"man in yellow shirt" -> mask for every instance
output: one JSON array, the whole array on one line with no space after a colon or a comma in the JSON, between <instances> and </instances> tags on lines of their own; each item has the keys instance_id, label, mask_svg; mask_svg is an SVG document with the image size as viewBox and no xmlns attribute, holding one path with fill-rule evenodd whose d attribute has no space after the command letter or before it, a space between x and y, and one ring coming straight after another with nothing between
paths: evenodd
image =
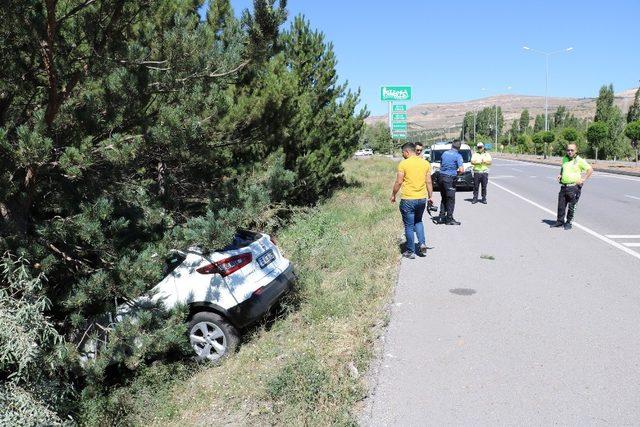
<instances>
[{"instance_id":1,"label":"man in yellow shirt","mask_svg":"<svg viewBox=\"0 0 640 427\"><path fill-rule=\"evenodd\" d=\"M569 230L573 227L571 223L573 219L576 205L580 197L582 188L587 179L591 177L593 170L589 163L577 154L577 146L574 144L569 144L566 149L566 154L562 160L561 172L557 178L561 186L558 198L558 204L557 221L550 226L553 227L564 227L565 230ZM565 212L568 207L568 212L566 212L566 223L565 220Z\"/></svg>"},{"instance_id":2,"label":"man in yellow shirt","mask_svg":"<svg viewBox=\"0 0 640 427\"><path fill-rule=\"evenodd\" d=\"M478 194L480 185L482 185L482 190L481 194L482 196L481 203L486 204L487 202L486 197L488 181L489 166L491 165L492 161L491 155L485 151L484 144L480 141L476 147L477 149L471 159L471 163L473 166L473 176L474 186L472 203L474 204L478 202Z\"/></svg>"},{"instance_id":3,"label":"man in yellow shirt","mask_svg":"<svg viewBox=\"0 0 640 427\"><path fill-rule=\"evenodd\" d=\"M405 229L406 247L403 256L411 259L415 259L415 247L414 232L417 236L419 247L418 255L426 256L426 239L422 219L427 201L431 202L432 194L431 168L429 162L416 155L416 146L412 143L405 143L402 147L403 160L398 164L396 180L392 188L391 202L395 204L397 192L401 190L400 209Z\"/></svg>"}]
</instances>

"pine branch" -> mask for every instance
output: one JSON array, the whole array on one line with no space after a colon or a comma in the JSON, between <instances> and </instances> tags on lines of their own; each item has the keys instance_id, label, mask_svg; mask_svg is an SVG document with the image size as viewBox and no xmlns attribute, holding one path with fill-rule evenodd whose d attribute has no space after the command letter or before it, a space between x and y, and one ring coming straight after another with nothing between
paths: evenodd
<instances>
[{"instance_id":1,"label":"pine branch","mask_svg":"<svg viewBox=\"0 0 640 427\"><path fill-rule=\"evenodd\" d=\"M84 9L96 1L94 0L85 0L84 2L78 5L72 9L57 21L59 25L60 24L67 19L72 16Z\"/></svg>"}]
</instances>

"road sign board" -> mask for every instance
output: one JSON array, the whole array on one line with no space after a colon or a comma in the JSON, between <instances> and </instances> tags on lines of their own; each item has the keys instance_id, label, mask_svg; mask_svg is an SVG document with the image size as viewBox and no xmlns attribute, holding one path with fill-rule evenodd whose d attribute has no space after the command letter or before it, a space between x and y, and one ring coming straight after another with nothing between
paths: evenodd
<instances>
[{"instance_id":1,"label":"road sign board","mask_svg":"<svg viewBox=\"0 0 640 427\"><path fill-rule=\"evenodd\" d=\"M407 114L403 113L393 113L392 116L392 120L395 121L406 121L407 119Z\"/></svg>"},{"instance_id":2,"label":"road sign board","mask_svg":"<svg viewBox=\"0 0 640 427\"><path fill-rule=\"evenodd\" d=\"M395 112L406 112L407 110L407 105L405 104L394 104L392 107L392 111Z\"/></svg>"},{"instance_id":3,"label":"road sign board","mask_svg":"<svg viewBox=\"0 0 640 427\"><path fill-rule=\"evenodd\" d=\"M392 128L395 132L395 130L406 130L407 128L407 123L405 122L395 122L392 124Z\"/></svg>"},{"instance_id":4,"label":"road sign board","mask_svg":"<svg viewBox=\"0 0 640 427\"><path fill-rule=\"evenodd\" d=\"M392 138L397 139L406 139L407 137L407 133L405 132L396 132L392 133Z\"/></svg>"},{"instance_id":5,"label":"road sign board","mask_svg":"<svg viewBox=\"0 0 640 427\"><path fill-rule=\"evenodd\" d=\"M486 143L485 142L484 147L488 150L492 149L492 145L494 144L490 143Z\"/></svg>"},{"instance_id":6,"label":"road sign board","mask_svg":"<svg viewBox=\"0 0 640 427\"><path fill-rule=\"evenodd\" d=\"M406 101L411 100L411 86L381 86L381 101Z\"/></svg>"}]
</instances>

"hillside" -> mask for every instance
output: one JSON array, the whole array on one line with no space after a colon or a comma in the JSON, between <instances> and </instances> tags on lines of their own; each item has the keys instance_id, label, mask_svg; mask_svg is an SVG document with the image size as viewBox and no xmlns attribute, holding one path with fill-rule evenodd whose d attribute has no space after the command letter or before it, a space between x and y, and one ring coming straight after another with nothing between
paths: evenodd
<instances>
[{"instance_id":1,"label":"hillside","mask_svg":"<svg viewBox=\"0 0 640 427\"><path fill-rule=\"evenodd\" d=\"M529 110L532 122L536 115L544 113L544 96L531 96L512 94L505 94L460 102L442 103L425 103L416 105L408 109L408 117L409 129L439 129L451 127L460 127L466 111L497 105L501 107L507 124L516 119L525 108ZM559 106L564 105L571 113L580 118L593 117L595 112L596 98L549 97L549 115ZM630 89L616 94L616 104L625 114L632 102L637 89ZM369 124L387 120L387 115L381 116L371 116L365 121Z\"/></svg>"}]
</instances>

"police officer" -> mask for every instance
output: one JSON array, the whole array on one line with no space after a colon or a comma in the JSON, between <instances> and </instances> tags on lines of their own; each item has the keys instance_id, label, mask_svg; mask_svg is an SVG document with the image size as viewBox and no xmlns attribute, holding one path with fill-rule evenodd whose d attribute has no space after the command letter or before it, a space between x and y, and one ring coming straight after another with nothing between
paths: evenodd
<instances>
[{"instance_id":1,"label":"police officer","mask_svg":"<svg viewBox=\"0 0 640 427\"><path fill-rule=\"evenodd\" d=\"M438 183L440 188L441 197L440 218L441 222L448 225L459 225L462 224L454 219L455 199L456 190L455 185L457 179L457 175L464 173L463 158L459 152L461 145L461 140L455 140L452 144L452 148L441 155L441 164Z\"/></svg>"},{"instance_id":2,"label":"police officer","mask_svg":"<svg viewBox=\"0 0 640 427\"><path fill-rule=\"evenodd\" d=\"M593 170L589 163L577 154L577 146L574 144L569 144L566 149L566 155L563 157L561 171L557 178L561 186L558 198L558 202L557 221L550 226L553 227L564 227L565 230L569 230L573 227L571 223L574 217L576 205L580 197L583 184L591 177ZM566 222L565 219L565 211L566 213Z\"/></svg>"},{"instance_id":3,"label":"police officer","mask_svg":"<svg viewBox=\"0 0 640 427\"><path fill-rule=\"evenodd\" d=\"M483 142L479 142L476 147L477 151L472 155L471 163L473 166L473 176L474 186L472 203L475 204L478 202L478 194L480 185L482 185L482 190L481 194L482 196L481 203L486 204L487 202L486 197L488 181L489 167L491 165L492 161L491 155L485 151Z\"/></svg>"}]
</instances>

